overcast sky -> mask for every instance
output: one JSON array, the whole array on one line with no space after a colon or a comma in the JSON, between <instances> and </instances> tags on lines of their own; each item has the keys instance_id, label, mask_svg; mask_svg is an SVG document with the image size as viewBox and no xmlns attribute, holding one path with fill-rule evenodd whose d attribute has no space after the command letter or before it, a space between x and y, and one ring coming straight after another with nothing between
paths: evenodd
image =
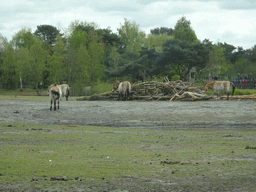
<instances>
[{"instance_id":1,"label":"overcast sky","mask_svg":"<svg viewBox=\"0 0 256 192\"><path fill-rule=\"evenodd\" d=\"M72 21L79 20L79 21L94 22L101 28L106 28L109 26L113 32L117 32L117 28L124 23L124 18L135 22L140 25L141 30L149 34L151 29L158 27L163 27L174 28L176 21L184 15L191 22L191 26L200 40L208 39L214 43L220 42L242 47L245 49L252 48L256 43L256 0L164 0L160 1L152 0L0 0L0 33L9 40L22 28L31 28L33 33L36 30L37 26L45 24L52 25L60 29L64 29L68 27Z\"/></svg>"}]
</instances>

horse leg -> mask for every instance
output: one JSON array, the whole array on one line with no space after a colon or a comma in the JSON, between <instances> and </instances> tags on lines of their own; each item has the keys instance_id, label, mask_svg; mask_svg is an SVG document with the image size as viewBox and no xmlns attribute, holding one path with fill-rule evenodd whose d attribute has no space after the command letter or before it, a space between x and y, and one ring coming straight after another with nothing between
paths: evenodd
<instances>
[{"instance_id":1,"label":"horse leg","mask_svg":"<svg viewBox=\"0 0 256 192\"><path fill-rule=\"evenodd\" d=\"M58 110L59 108L59 99L58 101Z\"/></svg>"},{"instance_id":2,"label":"horse leg","mask_svg":"<svg viewBox=\"0 0 256 192\"><path fill-rule=\"evenodd\" d=\"M129 95L130 97L129 89L127 92L127 102L129 99Z\"/></svg>"},{"instance_id":3,"label":"horse leg","mask_svg":"<svg viewBox=\"0 0 256 192\"><path fill-rule=\"evenodd\" d=\"M50 110L52 110L52 98L51 101Z\"/></svg>"},{"instance_id":4,"label":"horse leg","mask_svg":"<svg viewBox=\"0 0 256 192\"><path fill-rule=\"evenodd\" d=\"M56 112L56 100L54 100L54 109Z\"/></svg>"},{"instance_id":5,"label":"horse leg","mask_svg":"<svg viewBox=\"0 0 256 192\"><path fill-rule=\"evenodd\" d=\"M227 100L229 100L229 90L227 93Z\"/></svg>"},{"instance_id":6,"label":"horse leg","mask_svg":"<svg viewBox=\"0 0 256 192\"><path fill-rule=\"evenodd\" d=\"M66 101L68 101L68 96L66 96Z\"/></svg>"}]
</instances>

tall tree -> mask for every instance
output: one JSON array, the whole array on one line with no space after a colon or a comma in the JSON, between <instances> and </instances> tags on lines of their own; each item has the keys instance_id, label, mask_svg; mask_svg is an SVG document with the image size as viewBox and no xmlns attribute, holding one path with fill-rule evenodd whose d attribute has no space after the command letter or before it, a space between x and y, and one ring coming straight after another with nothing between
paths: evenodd
<instances>
[{"instance_id":1,"label":"tall tree","mask_svg":"<svg viewBox=\"0 0 256 192\"><path fill-rule=\"evenodd\" d=\"M103 59L105 48L105 46L97 32L93 30L90 30L88 34L89 40L88 49L89 57L90 55L88 62L88 69L90 72L90 78L91 84L94 84L104 76L103 71L104 67L103 63Z\"/></svg>"},{"instance_id":2,"label":"tall tree","mask_svg":"<svg viewBox=\"0 0 256 192\"><path fill-rule=\"evenodd\" d=\"M57 39L55 45L52 49L53 49L54 53L49 60L48 64L47 62L47 67L49 71L49 82L53 82L56 83L61 84L61 81L64 80L67 69L65 64L66 62L66 58L64 44L62 38L59 36L57 36Z\"/></svg>"},{"instance_id":3,"label":"tall tree","mask_svg":"<svg viewBox=\"0 0 256 192\"><path fill-rule=\"evenodd\" d=\"M255 46L250 49L246 51L247 55L247 57L251 62L256 63L256 45L253 45Z\"/></svg>"},{"instance_id":4,"label":"tall tree","mask_svg":"<svg viewBox=\"0 0 256 192\"><path fill-rule=\"evenodd\" d=\"M153 35L149 34L146 39L145 42L145 47L150 48L148 49L153 48L155 48L156 51L161 52L162 52L163 44L166 40L173 39L173 36L167 35L168 34L158 35Z\"/></svg>"},{"instance_id":5,"label":"tall tree","mask_svg":"<svg viewBox=\"0 0 256 192\"><path fill-rule=\"evenodd\" d=\"M35 38L35 43L34 43L29 51L29 69L31 81L35 83L36 90L38 95L39 95L38 84L43 81L43 72L45 69L45 64L49 58L49 56L47 52L42 48L42 44L40 44L39 40Z\"/></svg>"},{"instance_id":6,"label":"tall tree","mask_svg":"<svg viewBox=\"0 0 256 192\"><path fill-rule=\"evenodd\" d=\"M24 47L19 48L21 49L15 50L14 49L15 57L15 62L14 60L15 66L15 71L17 76L19 76L20 87L20 91L24 90L23 89L23 79L25 79L29 74L29 67L28 69L29 62L28 58L29 52L28 48Z\"/></svg>"},{"instance_id":7,"label":"tall tree","mask_svg":"<svg viewBox=\"0 0 256 192\"><path fill-rule=\"evenodd\" d=\"M112 66L117 64L118 62L118 58L120 54L124 53L125 49L124 50L124 45L120 39L120 37L116 34L111 31L110 28L106 28L108 29L100 29L96 30L96 31L105 45L105 53L103 59L105 67L112 67Z\"/></svg>"},{"instance_id":8,"label":"tall tree","mask_svg":"<svg viewBox=\"0 0 256 192\"><path fill-rule=\"evenodd\" d=\"M89 79L88 74L86 68L85 68L88 63L89 56L88 53L88 36L86 32L82 31L78 30L80 31L74 31L74 33L69 37L68 42L69 40L68 47L68 63L67 67L68 77L68 83L72 85L76 84L75 89L80 89L78 88L82 86L82 84L84 85L87 83L89 83Z\"/></svg>"},{"instance_id":9,"label":"tall tree","mask_svg":"<svg viewBox=\"0 0 256 192\"><path fill-rule=\"evenodd\" d=\"M205 74L205 76L208 76L208 74L211 74L211 76L216 76L220 74L222 74L229 70L232 66L232 64L228 61L226 60L225 55L225 50L222 45L218 44L217 45L213 45L212 49L209 54L209 61L206 66L203 70L203 71Z\"/></svg>"},{"instance_id":10,"label":"tall tree","mask_svg":"<svg viewBox=\"0 0 256 192\"><path fill-rule=\"evenodd\" d=\"M1 50L2 63L1 68L1 81L4 86L4 87L9 89L14 87L17 83L17 77L15 71L15 55L12 42L7 42L6 44L5 42L4 48L5 49Z\"/></svg>"},{"instance_id":11,"label":"tall tree","mask_svg":"<svg viewBox=\"0 0 256 192\"><path fill-rule=\"evenodd\" d=\"M88 32L79 30L75 30L71 37L70 35L69 42L68 54L69 60L69 70L70 81L75 84L77 91L81 93L82 88L89 85L94 85L97 81L103 77L103 70L104 66L103 63L103 59L105 48L105 46L97 32L93 29ZM77 73L77 69L82 72Z\"/></svg>"},{"instance_id":12,"label":"tall tree","mask_svg":"<svg viewBox=\"0 0 256 192\"><path fill-rule=\"evenodd\" d=\"M160 28L155 28L150 30L150 33L153 35L159 35L166 34L171 36L172 34L173 36L173 29L172 28L162 27Z\"/></svg>"},{"instance_id":13,"label":"tall tree","mask_svg":"<svg viewBox=\"0 0 256 192\"><path fill-rule=\"evenodd\" d=\"M3 63L3 54L8 43L7 40L7 38L3 37L1 33L0 34L0 76L1 78L3 71L2 69L3 65L2 67Z\"/></svg>"},{"instance_id":14,"label":"tall tree","mask_svg":"<svg viewBox=\"0 0 256 192\"><path fill-rule=\"evenodd\" d=\"M161 72L173 70L182 77L186 76L186 75L191 69L191 68L195 66L200 67L205 63L208 58L207 56L209 53L204 45L200 44L195 44L190 42L182 41L177 39L173 39L171 40L167 40L163 45L163 52L162 52L155 70L159 73Z\"/></svg>"},{"instance_id":15,"label":"tall tree","mask_svg":"<svg viewBox=\"0 0 256 192\"><path fill-rule=\"evenodd\" d=\"M145 43L145 39L146 35L145 32L144 32L139 29L139 25L134 22L131 22L126 19L124 19L125 21L123 25L121 25L121 27L117 29L119 33L121 40L124 44L126 49L126 52L134 52L138 53L141 49L142 45L143 47Z\"/></svg>"},{"instance_id":16,"label":"tall tree","mask_svg":"<svg viewBox=\"0 0 256 192\"><path fill-rule=\"evenodd\" d=\"M173 32L174 36L175 39L179 39L179 40L193 43L197 43L198 41L197 37L194 30L193 30L191 26L191 22L188 20L187 20L185 16L182 16L177 22L176 24Z\"/></svg>"},{"instance_id":17,"label":"tall tree","mask_svg":"<svg viewBox=\"0 0 256 192\"><path fill-rule=\"evenodd\" d=\"M12 41L13 45L14 50L15 49L18 49L22 47L30 49L33 45L35 43L35 39L33 34L32 33L30 28L26 29L27 28L24 28L22 29L15 34Z\"/></svg>"},{"instance_id":18,"label":"tall tree","mask_svg":"<svg viewBox=\"0 0 256 192\"><path fill-rule=\"evenodd\" d=\"M139 59L139 54L134 52L127 52L121 55L120 55L119 59L118 66L109 68L105 70L106 74L110 77L114 77L131 76L134 80L134 78L138 78L138 74L140 69L142 69L142 67L137 61L138 57Z\"/></svg>"},{"instance_id":19,"label":"tall tree","mask_svg":"<svg viewBox=\"0 0 256 192\"><path fill-rule=\"evenodd\" d=\"M55 43L56 38L59 34L59 36L63 36L62 35L59 30L55 27L51 25L39 25L34 33L37 36L41 38L42 38L43 41L47 41L52 47Z\"/></svg>"}]
</instances>

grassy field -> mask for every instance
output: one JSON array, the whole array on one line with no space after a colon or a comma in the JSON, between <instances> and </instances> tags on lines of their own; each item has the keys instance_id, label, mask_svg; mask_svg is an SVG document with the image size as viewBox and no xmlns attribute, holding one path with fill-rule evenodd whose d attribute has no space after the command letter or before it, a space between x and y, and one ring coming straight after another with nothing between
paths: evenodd
<instances>
[{"instance_id":1,"label":"grassy field","mask_svg":"<svg viewBox=\"0 0 256 192\"><path fill-rule=\"evenodd\" d=\"M75 186L80 182L96 185L109 182L109 180L127 177L159 180L167 182L180 181L189 182L192 178L196 178L199 182L205 178L210 182L214 182L223 188L227 187L229 188L246 185L248 187L254 183L243 182L243 177L250 178L256 178L256 149L245 149L247 146L256 147L256 133L254 130L234 131L230 132L219 130L208 131L198 130L161 130L114 128L82 126L50 125L22 124L12 124L0 123L0 186L21 184L26 185L33 183L33 188L47 188L53 185L59 185L62 187L60 183L56 184L58 179L68 181L68 186Z\"/></svg>"},{"instance_id":2,"label":"grassy field","mask_svg":"<svg viewBox=\"0 0 256 192\"><path fill-rule=\"evenodd\" d=\"M32 98L37 96L37 94L35 90L31 89L25 89L21 92L20 93L19 89L12 90L8 90L0 89L0 99L9 98L9 96L13 96L12 100L13 98L15 101L15 97L20 96L29 96ZM92 95L96 93L102 93L110 91L112 88L112 84L106 83L102 83L94 87L92 87L91 91L86 94L88 95ZM234 95L256 95L256 89L235 89ZM47 94L47 90L40 90L41 97L42 96L46 96ZM208 90L207 92L206 90L206 94L210 95L214 94L212 90ZM226 94L225 91L223 91L219 93L219 95L223 95ZM230 95L232 95L232 88L230 91Z\"/></svg>"},{"instance_id":3,"label":"grassy field","mask_svg":"<svg viewBox=\"0 0 256 192\"><path fill-rule=\"evenodd\" d=\"M256 89L235 89L234 95L256 95ZM206 94L211 95L214 93L213 90L208 90L207 89ZM219 91L219 95L225 95L226 93L225 91L221 91L220 93ZM232 93L233 89L230 90L230 95L232 95Z\"/></svg>"},{"instance_id":4,"label":"grassy field","mask_svg":"<svg viewBox=\"0 0 256 192\"><path fill-rule=\"evenodd\" d=\"M28 96L12 95L0 95L0 100L11 100L26 101L48 101L50 100L49 96Z\"/></svg>"}]
</instances>

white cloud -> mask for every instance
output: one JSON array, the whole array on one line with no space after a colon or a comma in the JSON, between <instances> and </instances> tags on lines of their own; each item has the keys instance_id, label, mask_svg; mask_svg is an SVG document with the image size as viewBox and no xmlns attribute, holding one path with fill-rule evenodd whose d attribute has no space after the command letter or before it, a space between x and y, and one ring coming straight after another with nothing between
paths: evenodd
<instances>
[{"instance_id":1,"label":"white cloud","mask_svg":"<svg viewBox=\"0 0 256 192\"><path fill-rule=\"evenodd\" d=\"M114 32L120 27L120 23L124 24L124 18L135 22L140 25L141 29L148 33L156 27L163 27L174 28L178 19L184 15L187 19L191 21L191 27L195 30L197 37L201 40L206 38L216 43L217 41L226 42L235 46L242 46L245 48L249 48L256 44L256 38L255 33L256 21L255 17L256 13L256 0L242 0L230 2L230 0L164 0L160 1L152 0L89 0L76 0L72 1L66 0L10 0L1 2L0 14L1 16L0 33L11 41L11 37L23 27L31 28L34 33L38 25L48 24L55 26L60 22L62 27L66 28L75 20L90 22L94 22L102 28L107 28L109 25Z\"/></svg>"}]
</instances>

